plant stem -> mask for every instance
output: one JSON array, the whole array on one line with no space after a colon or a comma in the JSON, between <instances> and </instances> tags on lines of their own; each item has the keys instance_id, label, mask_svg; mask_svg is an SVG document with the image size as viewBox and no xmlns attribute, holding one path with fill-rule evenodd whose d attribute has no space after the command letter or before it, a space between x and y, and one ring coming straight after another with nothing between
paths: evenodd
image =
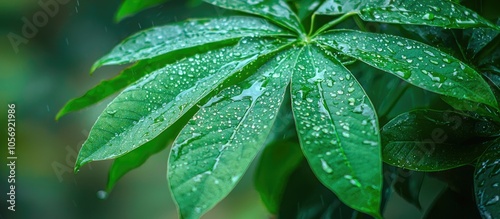
<instances>
[{"instance_id":1,"label":"plant stem","mask_svg":"<svg viewBox=\"0 0 500 219\"><path fill-rule=\"evenodd\" d=\"M354 15L358 13L354 12L349 12L334 20L324 25L317 30L311 37L313 37L317 35L331 27L336 25L343 21L349 17Z\"/></svg>"},{"instance_id":2,"label":"plant stem","mask_svg":"<svg viewBox=\"0 0 500 219\"><path fill-rule=\"evenodd\" d=\"M366 27L365 27L363 22L360 18L359 16L354 16L353 18L356 24L360 30L365 32L367 31Z\"/></svg>"},{"instance_id":3,"label":"plant stem","mask_svg":"<svg viewBox=\"0 0 500 219\"><path fill-rule=\"evenodd\" d=\"M311 18L310 29L308 35L309 36L311 35L314 28L314 23L316 14L313 14Z\"/></svg>"}]
</instances>

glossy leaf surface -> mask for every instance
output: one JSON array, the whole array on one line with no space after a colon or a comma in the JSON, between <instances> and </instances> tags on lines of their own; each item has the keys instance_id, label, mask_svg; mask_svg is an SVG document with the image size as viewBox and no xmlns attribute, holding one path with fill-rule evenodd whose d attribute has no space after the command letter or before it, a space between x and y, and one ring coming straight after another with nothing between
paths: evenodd
<instances>
[{"instance_id":1,"label":"glossy leaf surface","mask_svg":"<svg viewBox=\"0 0 500 219\"><path fill-rule=\"evenodd\" d=\"M379 211L382 185L381 168L380 142L376 115L372 105L361 86L346 68L337 60L328 58L317 47L306 46L299 58L298 64L293 72L291 89L292 97L292 106L301 146L305 156L315 174L322 183L331 190L345 203L352 208L379 217Z\"/></svg>"},{"instance_id":2,"label":"glossy leaf surface","mask_svg":"<svg viewBox=\"0 0 500 219\"><path fill-rule=\"evenodd\" d=\"M169 159L168 179L174 199L179 207L181 218L198 218L228 194L240 179L264 143L272 127L283 99L286 88L290 80L290 70L295 64L298 55L297 51L292 49L277 55L259 69L250 77L235 85L225 89L210 99L188 123L174 142Z\"/></svg>"},{"instance_id":3,"label":"glossy leaf surface","mask_svg":"<svg viewBox=\"0 0 500 219\"><path fill-rule=\"evenodd\" d=\"M475 70L459 60L432 47L419 42L395 36L347 30L340 30L336 31L331 31L319 36L318 41L349 56L351 56L375 67L393 74L414 85L436 93L448 96L460 98L487 104L494 107L498 107L497 102L487 83L482 78Z\"/></svg>"},{"instance_id":4,"label":"glossy leaf surface","mask_svg":"<svg viewBox=\"0 0 500 219\"><path fill-rule=\"evenodd\" d=\"M268 36L276 36L289 35L289 33L263 19L251 17L234 16L229 17L210 19L196 19L149 29L137 33L129 37L115 47L111 52L100 59L93 65L92 72L99 67L105 65L124 64L140 60L147 59L168 53L177 50L195 47L211 43L232 40L237 40L243 37Z\"/></svg>"},{"instance_id":5,"label":"glossy leaf surface","mask_svg":"<svg viewBox=\"0 0 500 219\"><path fill-rule=\"evenodd\" d=\"M84 143L77 159L76 170L82 165L91 161L108 159L118 157L153 139L176 121L200 100L220 85L225 80L253 62L261 55L269 53L283 45L281 41L267 39L242 39L238 44L196 55L165 66L145 76L119 94L106 108L93 126L88 139Z\"/></svg>"},{"instance_id":6,"label":"glossy leaf surface","mask_svg":"<svg viewBox=\"0 0 500 219\"><path fill-rule=\"evenodd\" d=\"M145 9L165 2L169 0L123 0L123 1L115 16L115 20L118 22L129 16L133 15Z\"/></svg>"},{"instance_id":7,"label":"glossy leaf surface","mask_svg":"<svg viewBox=\"0 0 500 219\"><path fill-rule=\"evenodd\" d=\"M298 34L304 33L304 29L297 16L290 8L284 0L203 0L206 2L223 8L235 10L257 15L264 17L276 23L293 31Z\"/></svg>"},{"instance_id":8,"label":"glossy leaf surface","mask_svg":"<svg viewBox=\"0 0 500 219\"><path fill-rule=\"evenodd\" d=\"M497 139L484 153L479 159L475 173L474 179L476 199L476 203L483 218L497 218L500 214L500 141Z\"/></svg>"},{"instance_id":9,"label":"glossy leaf surface","mask_svg":"<svg viewBox=\"0 0 500 219\"><path fill-rule=\"evenodd\" d=\"M469 164L479 157L488 145L487 143L481 143L480 138L484 138L498 134L498 127L493 123L486 121L477 120L464 114L452 112L425 110L416 110L410 112L401 114L389 122L382 128L381 132L383 143L383 150L382 150L384 161L392 165L411 170L426 171L436 171L445 170Z\"/></svg>"},{"instance_id":10,"label":"glossy leaf surface","mask_svg":"<svg viewBox=\"0 0 500 219\"><path fill-rule=\"evenodd\" d=\"M487 27L500 30L500 28L487 20L481 17L475 12L465 7L446 0L355 0L327 0L317 11L318 14L333 15L355 12L365 21L405 24L414 24L454 28Z\"/></svg>"}]
</instances>

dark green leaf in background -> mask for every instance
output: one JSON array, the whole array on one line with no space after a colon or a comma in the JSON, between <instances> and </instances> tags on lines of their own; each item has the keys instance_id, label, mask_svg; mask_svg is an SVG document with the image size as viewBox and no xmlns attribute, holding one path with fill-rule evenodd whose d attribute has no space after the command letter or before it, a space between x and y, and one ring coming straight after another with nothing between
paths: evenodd
<instances>
[{"instance_id":1,"label":"dark green leaf in background","mask_svg":"<svg viewBox=\"0 0 500 219\"><path fill-rule=\"evenodd\" d=\"M490 143L481 141L487 141L487 137L494 136L499 134L499 127L492 122L477 120L464 114L452 112L428 110L416 110L399 115L384 126L381 131L383 146L382 152L384 161L392 165L407 169L421 171L437 171L449 169L469 164L479 157Z\"/></svg>"},{"instance_id":2,"label":"dark green leaf in background","mask_svg":"<svg viewBox=\"0 0 500 219\"><path fill-rule=\"evenodd\" d=\"M115 21L119 22L120 21L129 16L131 16L147 8L169 1L170 0L123 0L123 1L115 16Z\"/></svg>"},{"instance_id":3,"label":"dark green leaf in background","mask_svg":"<svg viewBox=\"0 0 500 219\"><path fill-rule=\"evenodd\" d=\"M300 150L300 146L296 142L290 141L278 141L266 147L261 156L258 167L257 167L254 179L256 189L259 193L264 204L270 213L277 214L281 203L283 193L290 175L300 163L303 159L302 151Z\"/></svg>"},{"instance_id":4,"label":"dark green leaf in background","mask_svg":"<svg viewBox=\"0 0 500 219\"><path fill-rule=\"evenodd\" d=\"M293 73L291 89L292 95L292 107L298 134L303 152L313 171L321 182L330 189L345 203L352 208L377 217L381 217L379 211L382 186L380 144L377 119L373 106L360 85L347 69L337 60L327 58L317 47L306 46Z\"/></svg>"},{"instance_id":5,"label":"dark green leaf in background","mask_svg":"<svg viewBox=\"0 0 500 219\"><path fill-rule=\"evenodd\" d=\"M497 218L500 214L500 141L497 139L484 153L479 159L474 176L474 182L476 198L476 203L483 218L490 219Z\"/></svg>"}]
</instances>

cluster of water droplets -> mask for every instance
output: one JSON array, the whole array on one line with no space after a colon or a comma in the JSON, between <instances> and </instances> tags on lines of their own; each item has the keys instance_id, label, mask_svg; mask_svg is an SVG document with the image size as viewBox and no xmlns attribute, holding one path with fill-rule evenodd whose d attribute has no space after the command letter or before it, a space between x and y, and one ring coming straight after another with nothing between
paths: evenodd
<instances>
[{"instance_id":1,"label":"cluster of water droplets","mask_svg":"<svg viewBox=\"0 0 500 219\"><path fill-rule=\"evenodd\" d=\"M270 23L263 19L252 17L235 16L231 17L208 19L200 19L185 21L180 23L156 27L142 31L127 38L99 61L100 65L107 64L121 64L155 57L172 51L199 46L210 43L233 39L237 39L242 37L271 36L286 35L282 29Z\"/></svg>"},{"instance_id":2,"label":"cluster of water droplets","mask_svg":"<svg viewBox=\"0 0 500 219\"><path fill-rule=\"evenodd\" d=\"M438 93L453 96L460 98L478 98L478 100L484 101L482 95L489 92L487 87L477 86L477 81L481 79L478 73L471 68L455 58L434 48L418 42L399 37L379 34L364 33L355 31L338 31L319 37L319 41L342 52L347 55L355 57L377 68L390 72L415 85Z\"/></svg>"},{"instance_id":3,"label":"cluster of water droplets","mask_svg":"<svg viewBox=\"0 0 500 219\"><path fill-rule=\"evenodd\" d=\"M280 107L283 96L290 79L289 69L291 61L296 58L291 56L296 52L288 51L273 58L257 70L252 68L254 72L247 78L236 84L223 89L200 108L198 112L188 123L181 132L173 145L169 166L169 178L175 195L185 195L197 197L201 195L215 191L211 196L209 202L216 202L227 194L238 181L264 142L271 129L274 119ZM203 205L198 204L191 209L207 210Z\"/></svg>"},{"instance_id":4,"label":"cluster of water droplets","mask_svg":"<svg viewBox=\"0 0 500 219\"><path fill-rule=\"evenodd\" d=\"M487 149L479 160L478 165L476 168L475 177L475 190L478 208L479 208L480 212L484 218L493 218L500 213L499 209L500 201L500 147L496 142Z\"/></svg>"},{"instance_id":5,"label":"cluster of water droplets","mask_svg":"<svg viewBox=\"0 0 500 219\"><path fill-rule=\"evenodd\" d=\"M317 47L306 47L304 51L299 58L292 77L292 105L302 146L306 155L310 160L313 169L324 172L318 175L321 179L334 182L345 180L350 186L362 187L361 182L367 179L360 179L355 169L373 168L374 166L367 167L367 161L378 155L379 145L377 124L374 111L359 83L355 80L351 73L338 62L330 61ZM366 151L366 157L362 158L358 157L360 151Z\"/></svg>"}]
</instances>

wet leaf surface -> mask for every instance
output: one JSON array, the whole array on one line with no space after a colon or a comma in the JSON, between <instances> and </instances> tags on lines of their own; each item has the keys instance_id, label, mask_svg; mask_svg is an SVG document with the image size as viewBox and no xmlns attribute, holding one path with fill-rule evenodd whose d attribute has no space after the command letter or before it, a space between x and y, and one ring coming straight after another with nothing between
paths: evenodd
<instances>
[{"instance_id":1,"label":"wet leaf surface","mask_svg":"<svg viewBox=\"0 0 500 219\"><path fill-rule=\"evenodd\" d=\"M488 219L497 218L500 214L500 141L497 139L484 153L479 159L474 176L474 182L476 198L476 203L483 218Z\"/></svg>"},{"instance_id":2,"label":"wet leaf surface","mask_svg":"<svg viewBox=\"0 0 500 219\"><path fill-rule=\"evenodd\" d=\"M414 24L454 28L487 27L500 30L500 27L493 24L487 20L481 17L475 12L465 7L447 0L357 0L353 1L343 0L327 0L317 11L318 14L333 15L355 12L365 21L405 24Z\"/></svg>"},{"instance_id":3,"label":"wet leaf surface","mask_svg":"<svg viewBox=\"0 0 500 219\"><path fill-rule=\"evenodd\" d=\"M211 43L232 40L237 40L243 37L268 36L277 36L290 35L288 32L270 23L266 20L252 17L234 16L232 17L210 19L195 19L178 23L153 28L139 32L129 37L116 46L111 52L100 59L92 66L92 72L99 67L105 65L125 64L144 59L148 59L177 50L195 47Z\"/></svg>"},{"instance_id":4,"label":"wet leaf surface","mask_svg":"<svg viewBox=\"0 0 500 219\"><path fill-rule=\"evenodd\" d=\"M171 190L180 212L181 218L198 218L211 208L229 193L240 179L264 143L273 125L291 77L290 69L295 67L298 54L298 50L292 49L275 56L248 78L223 90L218 94L210 99L188 123L183 129L175 141L170 154L168 166L168 177Z\"/></svg>"},{"instance_id":5,"label":"wet leaf surface","mask_svg":"<svg viewBox=\"0 0 500 219\"><path fill-rule=\"evenodd\" d=\"M245 67L252 67L252 62L256 60L262 55L269 53L283 45L283 42L269 39L243 39L235 46L230 46L190 57L156 70L147 75L128 87L113 100L99 117L90 132L89 137L83 145L78 157L75 170L87 162L118 157L153 139L176 121L200 100L230 77Z\"/></svg>"},{"instance_id":6,"label":"wet leaf surface","mask_svg":"<svg viewBox=\"0 0 500 219\"><path fill-rule=\"evenodd\" d=\"M284 0L203 0L206 2L223 8L235 10L257 15L264 17L286 28L287 28L300 35L304 33L304 29L297 16L290 8Z\"/></svg>"},{"instance_id":7,"label":"wet leaf surface","mask_svg":"<svg viewBox=\"0 0 500 219\"><path fill-rule=\"evenodd\" d=\"M379 213L381 190L381 166L380 145L377 118L372 105L361 86L346 68L339 61L327 58L316 46L306 46L293 73L291 89L292 97L292 105L298 134L303 152L313 171L321 182L335 193L344 203L355 209L378 217Z\"/></svg>"},{"instance_id":8,"label":"wet leaf surface","mask_svg":"<svg viewBox=\"0 0 500 219\"><path fill-rule=\"evenodd\" d=\"M386 124L381 131L383 146L382 150L384 162L396 166L407 169L421 171L437 171L449 169L469 164L479 157L488 146L489 144L487 140L492 136L498 135L500 128L492 122L477 120L464 114L444 111L422 110L416 110L401 114Z\"/></svg>"},{"instance_id":9,"label":"wet leaf surface","mask_svg":"<svg viewBox=\"0 0 500 219\"><path fill-rule=\"evenodd\" d=\"M395 36L370 33L348 30L338 30L334 31L330 31L322 35L318 36L318 41L349 56L356 58L370 65L393 74L414 85L433 92L444 95L473 101L487 104L494 107L498 107L497 102L492 92L487 84L475 70L459 60L432 47L419 42Z\"/></svg>"}]
</instances>

